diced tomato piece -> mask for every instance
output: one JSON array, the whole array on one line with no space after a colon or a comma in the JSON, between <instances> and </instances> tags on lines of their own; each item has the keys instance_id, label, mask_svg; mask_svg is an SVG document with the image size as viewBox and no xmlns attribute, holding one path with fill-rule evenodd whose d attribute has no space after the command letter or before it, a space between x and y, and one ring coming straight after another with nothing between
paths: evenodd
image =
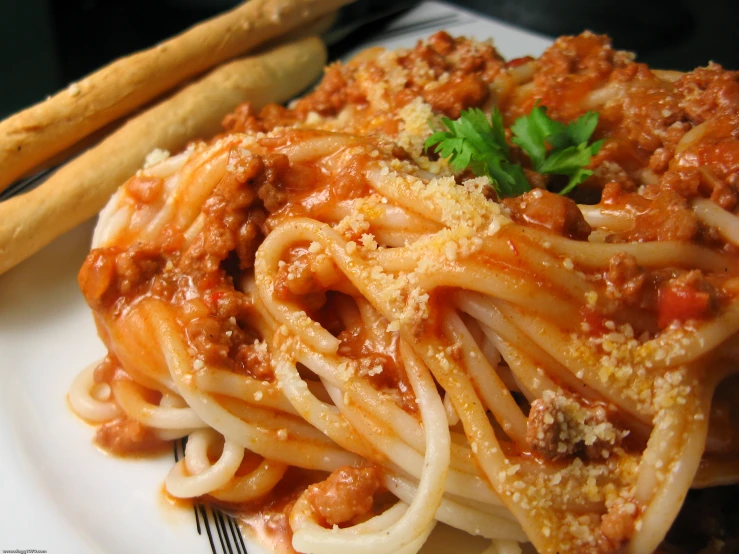
<instances>
[{"instance_id":1,"label":"diced tomato piece","mask_svg":"<svg viewBox=\"0 0 739 554\"><path fill-rule=\"evenodd\" d=\"M704 319L709 313L711 306L711 295L707 292L690 287L674 286L660 288L658 298L658 325L662 330L675 321L684 322L684 321Z\"/></svg>"},{"instance_id":2,"label":"diced tomato piece","mask_svg":"<svg viewBox=\"0 0 739 554\"><path fill-rule=\"evenodd\" d=\"M525 56L523 57L515 58L506 63L506 68L514 68L534 61L534 58L531 56Z\"/></svg>"}]
</instances>

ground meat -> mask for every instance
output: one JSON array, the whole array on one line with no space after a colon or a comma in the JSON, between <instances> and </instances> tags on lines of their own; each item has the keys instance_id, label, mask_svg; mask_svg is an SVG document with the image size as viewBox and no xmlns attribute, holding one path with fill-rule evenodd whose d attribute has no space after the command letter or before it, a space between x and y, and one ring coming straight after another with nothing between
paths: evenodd
<instances>
[{"instance_id":1,"label":"ground meat","mask_svg":"<svg viewBox=\"0 0 739 554\"><path fill-rule=\"evenodd\" d=\"M396 350L382 353L370 353L367 347L367 353L359 360L361 371L367 372L369 381L375 389L392 398L406 413L417 414L419 410L417 400L404 367Z\"/></svg>"},{"instance_id":2,"label":"ground meat","mask_svg":"<svg viewBox=\"0 0 739 554\"><path fill-rule=\"evenodd\" d=\"M636 519L638 515L637 510L637 506L633 503L626 503L626 504L614 506L605 514L601 517L601 531L608 541L607 548L602 549L609 552L616 551L630 539L634 532Z\"/></svg>"},{"instance_id":3,"label":"ground meat","mask_svg":"<svg viewBox=\"0 0 739 554\"><path fill-rule=\"evenodd\" d=\"M695 69L694 71L686 73L673 84L675 88L682 98L681 106L686 112L694 124L699 124L722 112L736 113L739 108L739 71L725 71L719 64L711 63L707 67Z\"/></svg>"},{"instance_id":4,"label":"ground meat","mask_svg":"<svg viewBox=\"0 0 739 554\"><path fill-rule=\"evenodd\" d=\"M529 112L535 103L547 106L549 116L564 122L571 121L590 108L599 112L599 123L593 138L606 138L603 148L592 160L594 174L586 185L598 189L615 180L627 191L646 185L646 195L652 200L667 188L686 199L707 197L731 212L739 203L739 72L726 71L716 64L676 77L650 70L646 65L635 62L632 54L612 49L609 38L586 32L577 36L559 38L538 60L514 60L507 64L490 44L459 38L440 32L395 56L374 50L345 65L335 64L328 68L320 85L291 111L272 104L257 115L248 107L241 107L225 122L228 130L266 129L303 119L312 111L327 117L335 116L349 104L358 108L352 112L358 127L394 136L402 127L394 117L365 119L365 114L389 114L420 96L436 111L455 118L463 108L484 104L491 86L498 87L501 72L514 71L519 64L531 64L534 82L499 100L508 125L518 116ZM647 216L634 232L612 240L687 240L695 236L695 218L669 201L669 214L662 211ZM267 185L257 194L270 212L286 201L279 187ZM687 149L680 142L695 124L710 124ZM353 190L349 181L337 184L338 188ZM374 109L364 110L370 103Z\"/></svg>"},{"instance_id":5,"label":"ground meat","mask_svg":"<svg viewBox=\"0 0 739 554\"><path fill-rule=\"evenodd\" d=\"M545 229L556 234L577 240L586 240L592 230L574 201L570 198L538 189L536 189L520 196L503 200L503 205L510 210L511 217L515 222L527 224Z\"/></svg>"},{"instance_id":6,"label":"ground meat","mask_svg":"<svg viewBox=\"0 0 739 554\"><path fill-rule=\"evenodd\" d=\"M379 474L374 467L360 468L344 467L333 472L326 481L313 485L308 488L307 498L314 511L330 526L346 523L369 512L374 502L373 498L380 486Z\"/></svg>"},{"instance_id":7,"label":"ground meat","mask_svg":"<svg viewBox=\"0 0 739 554\"><path fill-rule=\"evenodd\" d=\"M490 44L474 42L462 37L454 38L444 31L440 31L425 41L419 41L414 49L399 58L399 63L409 71L412 85L422 86L424 81L433 83L437 79L446 73L459 76L475 74L481 78L484 83L491 83L498 74L505 66L504 60ZM428 80L426 75L433 78Z\"/></svg>"},{"instance_id":8,"label":"ground meat","mask_svg":"<svg viewBox=\"0 0 739 554\"><path fill-rule=\"evenodd\" d=\"M633 62L627 54L615 52L605 38L585 33L579 36L561 38L536 62L538 70L533 78L537 90L517 108L526 113L536 100L547 106L549 115L560 120L572 120L583 112L583 99L602 91L610 91L604 104L598 107L599 121L595 136L607 138L604 146L593 161L596 182L600 177L600 166L606 163L617 164L636 183L644 182L641 171L648 166L653 178L661 178L658 184L651 183L646 189L647 196L653 198L667 188L686 198L709 197L727 210L734 210L739 202L739 72L726 71L716 64L685 74L673 83L660 78L645 65ZM696 230L695 219L685 212L671 210L669 214L661 213L646 221L627 240L689 240ZM700 131L690 135L696 141L688 146L681 142L696 124L701 124Z\"/></svg>"},{"instance_id":9,"label":"ground meat","mask_svg":"<svg viewBox=\"0 0 739 554\"><path fill-rule=\"evenodd\" d=\"M110 247L95 249L87 256L78 276L79 285L89 305L95 309L108 306L121 296L132 296L140 293L154 275L158 273L165 260L159 247L152 245L138 243L125 250L114 247Z\"/></svg>"},{"instance_id":10,"label":"ground meat","mask_svg":"<svg viewBox=\"0 0 739 554\"><path fill-rule=\"evenodd\" d=\"M234 150L229 154L228 172L204 203L202 210L206 217L202 232L193 243L179 265L179 270L191 275L194 271L202 275L216 274L233 251L236 255L238 269L243 271L253 266L255 252L264 235L263 228L266 217L265 208L269 211L279 209L286 201L288 196L280 189L282 177L289 168L287 157L281 154L276 154L260 157L241 150Z\"/></svg>"},{"instance_id":11,"label":"ground meat","mask_svg":"<svg viewBox=\"0 0 739 554\"><path fill-rule=\"evenodd\" d=\"M389 62L377 50L368 52L345 65L333 64L326 71L323 79L314 92L296 102L294 111L298 119L305 120L310 112L326 117L336 116L346 105L353 105L363 108L368 104L377 104L378 109L388 111L405 105L415 98L422 97L438 111L454 118L458 117L461 110L469 107L482 105L488 97L489 87L500 72L505 70L505 63L492 45L463 38L453 38L445 32L440 32L425 40L419 41L416 46ZM392 121L387 121L383 128L388 134L395 134Z\"/></svg>"},{"instance_id":12,"label":"ground meat","mask_svg":"<svg viewBox=\"0 0 739 554\"><path fill-rule=\"evenodd\" d=\"M628 188L624 187L622 183L614 182L610 182L604 186L601 198L601 203L605 208L623 210L632 214L636 214L644 212L650 207L650 201L646 198L634 192Z\"/></svg>"},{"instance_id":13,"label":"ground meat","mask_svg":"<svg viewBox=\"0 0 739 554\"><path fill-rule=\"evenodd\" d=\"M225 131L229 133L262 132L266 130L257 116L251 103L246 102L240 105L231 113L226 116L223 120L222 125Z\"/></svg>"},{"instance_id":14,"label":"ground meat","mask_svg":"<svg viewBox=\"0 0 739 554\"><path fill-rule=\"evenodd\" d=\"M425 65L424 69L429 70L433 74L434 78L437 78L448 70L450 65L445 56L440 53L430 44L419 41L416 47L407 55L402 57L399 61L400 64L408 69L412 70L416 67Z\"/></svg>"},{"instance_id":15,"label":"ground meat","mask_svg":"<svg viewBox=\"0 0 739 554\"><path fill-rule=\"evenodd\" d=\"M313 93L297 101L295 108L296 112L304 117L310 112L316 112L324 116L335 115L346 105L348 96L348 89L350 85L340 63L334 63L326 68L323 78Z\"/></svg>"},{"instance_id":16,"label":"ground meat","mask_svg":"<svg viewBox=\"0 0 739 554\"><path fill-rule=\"evenodd\" d=\"M97 430L94 441L98 446L111 453L119 456L154 452L164 448L168 444L156 436L155 430L144 426L135 420L127 419L119 419L101 425Z\"/></svg>"},{"instance_id":17,"label":"ground meat","mask_svg":"<svg viewBox=\"0 0 739 554\"><path fill-rule=\"evenodd\" d=\"M247 102L237 107L235 111L225 117L222 123L224 130L228 133L247 133L268 132L278 126L287 126L297 121L296 114L284 107L277 104L268 104L257 114L251 104Z\"/></svg>"},{"instance_id":18,"label":"ground meat","mask_svg":"<svg viewBox=\"0 0 739 554\"><path fill-rule=\"evenodd\" d=\"M725 114L716 116L705 122L685 139L686 144L680 144L682 150L669 162L669 168L660 181L660 188L673 190L685 198L708 197L726 209L732 210L736 207L739 196L739 114Z\"/></svg>"},{"instance_id":19,"label":"ground meat","mask_svg":"<svg viewBox=\"0 0 739 554\"><path fill-rule=\"evenodd\" d=\"M655 322L658 328L663 329L675 322L706 319L716 312L723 299L721 290L698 270L686 271L675 268L646 270L638 265L633 256L620 252L611 258L608 269L604 275L607 297L624 305L645 310L655 315Z\"/></svg>"},{"instance_id":20,"label":"ground meat","mask_svg":"<svg viewBox=\"0 0 739 554\"><path fill-rule=\"evenodd\" d=\"M558 120L572 120L583 112L584 98L593 90L602 87L608 80L613 70L631 63L633 58L629 53L613 50L607 37L586 32L578 36L562 37L546 50L536 63L537 70L534 77L535 91L522 107L523 113L528 113L535 102L539 101L549 108L548 115Z\"/></svg>"},{"instance_id":21,"label":"ground meat","mask_svg":"<svg viewBox=\"0 0 739 554\"><path fill-rule=\"evenodd\" d=\"M280 184L285 174L289 168L289 159L283 154L271 154L263 157L264 167L264 174L257 187L257 195L262 201L267 211L271 213L280 209L287 201L287 195L281 188Z\"/></svg>"},{"instance_id":22,"label":"ground meat","mask_svg":"<svg viewBox=\"0 0 739 554\"><path fill-rule=\"evenodd\" d=\"M608 242L640 242L663 241L692 241L699 232L699 224L697 216L693 212L685 198L669 190L662 190L657 192L657 196L651 199L645 210L635 216L635 225L627 231L611 235L607 238Z\"/></svg>"},{"instance_id":23,"label":"ground meat","mask_svg":"<svg viewBox=\"0 0 739 554\"><path fill-rule=\"evenodd\" d=\"M606 291L606 295L610 298L620 300L626 304L631 306L640 304L642 301L642 295L644 287L647 282L647 275L643 269L637 263L633 255L622 252L613 256L609 262L609 267L605 275Z\"/></svg>"},{"instance_id":24,"label":"ground meat","mask_svg":"<svg viewBox=\"0 0 739 554\"><path fill-rule=\"evenodd\" d=\"M243 270L252 267L254 263L256 251L266 235L265 224L267 215L263 209L256 207L248 211L247 219L239 228L236 248L236 252L239 262L239 267Z\"/></svg>"},{"instance_id":25,"label":"ground meat","mask_svg":"<svg viewBox=\"0 0 739 554\"><path fill-rule=\"evenodd\" d=\"M246 321L250 306L242 292L234 290L231 278L219 264L222 257L229 256L229 248L233 245L228 230L229 221L234 222L226 215L209 229L203 240L195 245L188 256L174 256L165 262L170 253L160 245L136 243L127 249L107 248L93 250L84 264L79 276L81 287L89 304L98 310L117 309L127 304L119 300L146 295L151 295L176 305L185 305L195 283L200 290L200 304L205 304L210 315L197 317L189 322L187 314L183 314L189 341L205 363L229 369L234 369L233 359L239 345L248 340L253 341L256 335L247 333L237 325L236 320ZM148 441L147 437L130 439L130 436L139 437L135 423L121 423L101 431L101 439L113 449L131 450L126 444L132 441ZM100 369L100 376L108 380L110 371ZM112 444L116 435L121 433L121 445ZM232 204L239 206L237 198ZM203 258L194 256L199 252ZM171 263L174 258L177 268Z\"/></svg>"},{"instance_id":26,"label":"ground meat","mask_svg":"<svg viewBox=\"0 0 739 554\"><path fill-rule=\"evenodd\" d=\"M298 119L297 115L293 111L288 109L281 105L273 103L268 103L260 112L259 117L263 125L267 130L271 130L278 126L287 126L295 123Z\"/></svg>"},{"instance_id":27,"label":"ground meat","mask_svg":"<svg viewBox=\"0 0 739 554\"><path fill-rule=\"evenodd\" d=\"M658 295L658 324L660 328L664 328L675 322L681 322L705 319L716 311L718 304L718 292L710 282L706 280L700 270L694 270L680 274L674 278L668 280L660 287Z\"/></svg>"},{"instance_id":28,"label":"ground meat","mask_svg":"<svg viewBox=\"0 0 739 554\"><path fill-rule=\"evenodd\" d=\"M455 40L447 32L440 31L428 38L428 44L438 53L443 56L447 56L452 53L455 48Z\"/></svg>"},{"instance_id":29,"label":"ground meat","mask_svg":"<svg viewBox=\"0 0 739 554\"><path fill-rule=\"evenodd\" d=\"M180 263L180 269L185 273L191 273L195 267L203 274L218 272L221 262L227 258L230 252L236 249L240 227L248 220L248 209L255 201L254 190L249 185L263 173L264 165L261 158L237 151L232 151L229 156L228 172L204 203L202 209L206 219L203 232L196 239ZM249 265L249 260L243 265Z\"/></svg>"},{"instance_id":30,"label":"ground meat","mask_svg":"<svg viewBox=\"0 0 739 554\"><path fill-rule=\"evenodd\" d=\"M160 252L145 245L139 244L117 255L115 259L115 267L118 281L117 288L122 294L127 294L134 291L159 271L162 263L162 256Z\"/></svg>"},{"instance_id":31,"label":"ground meat","mask_svg":"<svg viewBox=\"0 0 739 554\"><path fill-rule=\"evenodd\" d=\"M78 280L80 288L85 297L87 302L94 310L104 306L103 298L110 289L115 279L115 268L114 259L117 249L111 248L104 249L95 249L87 256L78 275Z\"/></svg>"},{"instance_id":32,"label":"ground meat","mask_svg":"<svg viewBox=\"0 0 739 554\"><path fill-rule=\"evenodd\" d=\"M222 328L222 319L208 316L197 318L190 321L186 328L187 337L189 342L203 358L206 365L227 365L229 361L229 354L231 343L230 338L225 335Z\"/></svg>"},{"instance_id":33,"label":"ground meat","mask_svg":"<svg viewBox=\"0 0 739 554\"><path fill-rule=\"evenodd\" d=\"M254 316L253 308L243 293L224 287L220 287L213 291L206 291L202 297L209 309L209 315L199 315L188 320L187 310L184 310L185 330L190 347L194 348L198 357L205 365L255 376L258 374L271 375L267 359L267 368L255 368L256 362L248 351L260 337L256 331L250 328L249 323Z\"/></svg>"},{"instance_id":34,"label":"ground meat","mask_svg":"<svg viewBox=\"0 0 739 554\"><path fill-rule=\"evenodd\" d=\"M277 299L299 304L301 308L312 316L326 304L326 289L331 287L334 281L322 281L321 276L321 267L315 255L307 253L304 249L299 249L288 256L288 260L279 267L275 277L274 294Z\"/></svg>"},{"instance_id":35,"label":"ground meat","mask_svg":"<svg viewBox=\"0 0 739 554\"><path fill-rule=\"evenodd\" d=\"M274 377L274 373L270 364L271 357L266 344L262 342L256 341L250 344L242 344L238 346L234 359L237 371L255 378L261 381L271 381Z\"/></svg>"},{"instance_id":36,"label":"ground meat","mask_svg":"<svg viewBox=\"0 0 739 554\"><path fill-rule=\"evenodd\" d=\"M249 311L252 306L250 299L240 291L233 288L228 282L224 281L223 283L205 292L202 297L212 314L221 319L228 319L232 317L239 320L248 318L251 315Z\"/></svg>"},{"instance_id":37,"label":"ground meat","mask_svg":"<svg viewBox=\"0 0 739 554\"><path fill-rule=\"evenodd\" d=\"M645 153L650 154L663 147L672 148L690 128L687 117L679 105L679 98L668 84L655 76L644 64L631 63L623 67L614 70L606 86L619 91L617 97L610 100L600 108L600 129L614 139L623 140L622 145L631 158L640 162Z\"/></svg>"},{"instance_id":38,"label":"ground meat","mask_svg":"<svg viewBox=\"0 0 739 554\"><path fill-rule=\"evenodd\" d=\"M606 409L599 406L587 407L571 397L546 390L543 397L532 402L527 423L527 441L533 450L550 460L582 454L589 459L600 460L609 457L613 448L619 445L626 433L617 429L608 419Z\"/></svg>"},{"instance_id":39,"label":"ground meat","mask_svg":"<svg viewBox=\"0 0 739 554\"><path fill-rule=\"evenodd\" d=\"M623 67L634 58L623 52L616 51L612 48L608 37L586 32L576 36L565 36L558 38L552 46L545 51L538 61L540 68L539 73L543 75L575 75L605 77L609 76L615 67Z\"/></svg>"},{"instance_id":40,"label":"ground meat","mask_svg":"<svg viewBox=\"0 0 739 554\"><path fill-rule=\"evenodd\" d=\"M489 93L487 85L479 75L460 73L453 76L448 80L434 87L423 90L423 98L431 105L434 110L442 113L453 119L459 118L462 110L482 105L487 98Z\"/></svg>"},{"instance_id":41,"label":"ground meat","mask_svg":"<svg viewBox=\"0 0 739 554\"><path fill-rule=\"evenodd\" d=\"M670 161L674 155L674 151L670 148L664 147L660 147L654 151L649 160L649 169L656 174L664 172L667 168Z\"/></svg>"},{"instance_id":42,"label":"ground meat","mask_svg":"<svg viewBox=\"0 0 739 554\"><path fill-rule=\"evenodd\" d=\"M291 301L297 296L302 296L322 289L321 285L316 281L311 267L312 263L312 256L305 252L298 252L289 257L291 259L280 266L275 277L274 294L277 299Z\"/></svg>"},{"instance_id":43,"label":"ground meat","mask_svg":"<svg viewBox=\"0 0 739 554\"><path fill-rule=\"evenodd\" d=\"M421 41L409 55L409 59L418 58L434 70L436 75L445 72L467 74L477 73L487 83L491 83L505 66L505 61L490 43L471 41L462 37L452 37L443 30L428 38L425 42ZM410 68L415 64L406 62Z\"/></svg>"}]
</instances>

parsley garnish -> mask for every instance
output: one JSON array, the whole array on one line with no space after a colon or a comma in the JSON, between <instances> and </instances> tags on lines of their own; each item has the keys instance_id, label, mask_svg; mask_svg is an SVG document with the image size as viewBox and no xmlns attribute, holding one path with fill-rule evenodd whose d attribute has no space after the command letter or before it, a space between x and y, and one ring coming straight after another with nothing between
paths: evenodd
<instances>
[{"instance_id":1,"label":"parsley garnish","mask_svg":"<svg viewBox=\"0 0 739 554\"><path fill-rule=\"evenodd\" d=\"M501 112L496 107L492 113L490 123L482 110L474 108L461 112L460 118L454 121L443 117L442 122L448 130L434 133L425 143L426 149L436 145L435 151L445 158L450 158L450 165L457 173L469 167L477 176L487 175L499 196L515 196L527 191L531 188L524 174L522 167L511 163L509 146L506 141Z\"/></svg>"},{"instance_id":2,"label":"parsley garnish","mask_svg":"<svg viewBox=\"0 0 739 554\"><path fill-rule=\"evenodd\" d=\"M589 145L587 144L598 122L598 113L588 112L573 122L566 125L553 120L547 116L545 107L536 105L529 115L518 118L511 127L513 137L512 142L520 146L529 156L532 162L533 169L539 173L564 175L569 177L569 183L560 191L560 195L568 193L592 174L591 170L584 169L590 162L592 156L598 153L603 143L602 139ZM552 148L547 152L547 145Z\"/></svg>"},{"instance_id":3,"label":"parsley garnish","mask_svg":"<svg viewBox=\"0 0 739 554\"><path fill-rule=\"evenodd\" d=\"M442 122L448 130L434 133L425 143L425 148L433 148L441 157L449 158L451 167L458 172L468 168L479 176L487 176L499 197L517 196L531 189L521 166L510 162L510 149L505 138L505 132L500 111L495 107L489 122L482 110L474 108L462 112L458 120L443 118ZM529 115L518 118L511 127L512 142L521 147L531 160L533 169L539 173L569 176L569 181L559 194L568 193L592 174L591 170L584 169L602 146L602 140L587 144L597 124L598 113L588 112L573 122L566 125L553 120L547 116L545 107L536 105Z\"/></svg>"}]
</instances>

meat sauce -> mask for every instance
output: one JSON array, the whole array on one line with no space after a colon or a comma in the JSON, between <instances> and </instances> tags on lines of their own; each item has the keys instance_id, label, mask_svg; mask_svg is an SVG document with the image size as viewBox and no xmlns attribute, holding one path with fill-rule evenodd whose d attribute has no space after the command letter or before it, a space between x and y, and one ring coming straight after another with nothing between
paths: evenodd
<instances>
[{"instance_id":1,"label":"meat sauce","mask_svg":"<svg viewBox=\"0 0 739 554\"><path fill-rule=\"evenodd\" d=\"M378 471L373 467L360 468L344 467L335 471L325 481L308 487L307 498L314 512L319 515L328 526L347 524L352 523L370 513L374 502L374 496L380 487Z\"/></svg>"},{"instance_id":2,"label":"meat sauce","mask_svg":"<svg viewBox=\"0 0 739 554\"><path fill-rule=\"evenodd\" d=\"M228 509L236 514L246 535L254 537L261 544L268 548L270 552L282 554L295 554L291 544L292 532L289 525L289 515L295 503L308 487L324 481L327 477L326 473L290 467L280 482L263 498L241 506L228 506Z\"/></svg>"},{"instance_id":3,"label":"meat sauce","mask_svg":"<svg viewBox=\"0 0 739 554\"><path fill-rule=\"evenodd\" d=\"M202 205L203 231L186 249L183 234L167 226L156 241L92 250L80 272L79 281L88 303L102 317L115 317L137 298L151 295L177 306L190 345L207 364L272 382L270 365L254 345L263 339L253 323L256 312L240 289L241 280L253 265L257 248L277 222L299 216L326 218L340 202L366 196L371 190L364 171L371 157L361 148L336 177L315 159L290 160L289 141L333 140L331 130L310 128L312 123L351 111L344 131L363 136L351 139L380 147L396 140L407 123L396 114L420 98L438 115L456 118L467 108L499 106L508 125L539 102L553 119L568 123L591 109L600 113L594 139L604 139L604 146L590 164L594 174L580 188L595 192L594 205L627 214L628 225L603 237L607 244L674 241L704 245L718 252L734 252L734 248L700 222L690 205L696 198L707 198L734 215L739 201L739 74L715 65L678 75L651 70L628 53L613 50L607 38L589 33L559 39L539 59L521 58L506 63L491 45L439 33L388 62L380 51L367 52L351 63L330 65L316 90L287 108L270 104L258 112L246 103L223 120L226 133L266 133L280 126L298 126L279 138L259 135L260 155L233 147L223 161L229 169ZM352 287L319 261L307 244L288 253L276 278L275 297L296 303L340 340L340 353L367 365L373 387L392 394L406 411L417 416L417 407L395 343L381 346L332 314ZM679 267L652 271L639 266L634 257L624 253L613 256L607 270L592 278L603 284L612 310L629 309L645 313L646 332L712 317L736 293L725 284L737 277L735 267L718 276ZM325 477L291 468L286 479L266 498L243 509L245 523L263 537L270 535L280 548L289 548L288 512L300 492L308 487L310 503L328 525L340 525L368 513L380 483L374 469L343 469L318 486ZM574 200L556 194L556 182L531 170L517 146L511 144L512 158L522 162L535 191L502 202L505 213L517 224L576 241L589 241L594 231ZM559 454L598 456L621 441L621 435L572 446L572 451L558 452L553 431L543 424L548 405L533 406L532 432L542 451L555 459ZM152 448L152 438L136 422L123 419L101 428L97 441L114 454ZM138 176L125 185L129 195L144 206L162 195L164 180ZM609 513L603 520L603 534L617 546L633 533L633 517ZM593 333L602 332L606 314L583 306L582 321ZM124 370L110 371L110 362L97 371L101 383L127 378ZM593 409L581 417L592 426L606 423L603 413ZM419 155L398 143L392 153L401 160ZM379 83L388 84L381 98L375 94Z\"/></svg>"},{"instance_id":4,"label":"meat sauce","mask_svg":"<svg viewBox=\"0 0 739 554\"><path fill-rule=\"evenodd\" d=\"M482 105L500 77L524 65L534 65L532 89L525 98L514 95L500 100L507 120L527 111L535 100L547 106L550 115L565 122L578 116L602 94L598 135L607 141L593 165L610 169L595 174L617 176L618 180L603 184L602 205L627 209L634 214L632 228L608 237L608 242L653 241L710 241L687 204L692 197L708 196L726 209L734 209L739 181L739 83L736 72L725 71L713 64L668 82L628 55L612 49L606 38L590 34L559 39L539 60L519 59L506 64L491 46L438 33L397 59L408 78L389 100L388 113L420 95L437 111L454 118L463 109ZM108 248L92 251L80 273L80 283L91 306L112 308L122 299L150 293L181 304L183 283L169 278L163 269L170 261L179 269L171 275L188 275L213 317L193 320L188 330L192 343L210 360L246 372L251 359L243 344L257 338L239 325L225 324L232 317L241 322L248 320L249 307L232 283L253 264L254 252L270 227L270 218L320 214L338 201L364 195L369 191L361 170L366 161L360 155L338 179L329 180L310 162L292 163L282 154L259 156L230 151L227 163L239 169L228 173L204 205L206 231L186 253L177 251L182 238L166 228L159 243L135 244L127 249ZM376 60L360 58L356 63L331 66L319 87L289 110L272 104L257 113L246 104L223 120L227 132L262 131L306 120L311 113L333 116L348 105L367 105L366 82L383 81L388 73ZM644 276L623 278L612 275L609 283L618 288L628 281L622 301L658 310L660 323L706 318L717 305L717 287L692 274L690 286L644 287ZM591 230L572 200L543 191L504 201L514 221L576 240L586 240ZM161 193L162 179L135 177L125 185L131 195L145 205ZM644 165L658 179L638 194L631 192ZM212 344L202 337L222 337L227 330L237 334L230 340ZM697 136L681 147L681 142L690 128ZM298 140L316 131L295 131Z\"/></svg>"},{"instance_id":5,"label":"meat sauce","mask_svg":"<svg viewBox=\"0 0 739 554\"><path fill-rule=\"evenodd\" d=\"M586 240L590 234L591 228L584 218L576 204L572 199L539 189L536 189L517 197L503 200L503 204L509 211L514 222L545 229L558 235L577 240Z\"/></svg>"}]
</instances>

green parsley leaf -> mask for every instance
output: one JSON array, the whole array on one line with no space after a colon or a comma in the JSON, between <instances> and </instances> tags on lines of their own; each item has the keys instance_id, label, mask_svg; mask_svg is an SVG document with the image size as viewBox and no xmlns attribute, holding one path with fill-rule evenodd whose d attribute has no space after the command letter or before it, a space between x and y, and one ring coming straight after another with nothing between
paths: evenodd
<instances>
[{"instance_id":1,"label":"green parsley leaf","mask_svg":"<svg viewBox=\"0 0 739 554\"><path fill-rule=\"evenodd\" d=\"M491 114L492 130L496 143L505 155L507 158L510 154L510 150L506 140L504 125L502 115L499 109L496 106ZM481 113L483 111L477 110Z\"/></svg>"},{"instance_id":2,"label":"green parsley leaf","mask_svg":"<svg viewBox=\"0 0 739 554\"><path fill-rule=\"evenodd\" d=\"M602 141L598 141L588 147L586 142L581 143L577 146L571 146L562 150L554 151L550 154L537 170L540 173L564 175L571 177L568 183L559 194L567 194L591 175L593 171L584 169L590 162L592 155L597 153L602 145Z\"/></svg>"},{"instance_id":3,"label":"green parsley leaf","mask_svg":"<svg viewBox=\"0 0 739 554\"><path fill-rule=\"evenodd\" d=\"M487 165L486 170L483 174L487 175L493 183L497 184L496 191L499 197L510 197L517 196L531 189L531 186L526 178L522 167L514 164L507 160L501 159L497 160L493 160Z\"/></svg>"},{"instance_id":4,"label":"green parsley leaf","mask_svg":"<svg viewBox=\"0 0 739 554\"><path fill-rule=\"evenodd\" d=\"M596 128L598 120L598 114L594 112L588 112L574 122L567 125L567 131L572 143L575 144L587 143Z\"/></svg>"},{"instance_id":5,"label":"green parsley leaf","mask_svg":"<svg viewBox=\"0 0 739 554\"><path fill-rule=\"evenodd\" d=\"M447 130L434 133L425 143L425 147L448 159L453 171L460 172L469 169L479 176L484 175L488 177L499 198L519 195L531 189L522 167L510 161L510 148L507 142L501 112L495 107L489 121L482 110L474 108L462 112L458 120L443 118L442 122ZM603 144L602 140L587 144L598 123L598 113L589 112L567 125L551 119L546 112L546 107L537 104L528 115L518 118L511 127L512 140L530 157L533 169L539 173L569 176L569 181L559 194L566 194L592 175L592 171L584 168L589 165L592 157L597 154Z\"/></svg>"},{"instance_id":6,"label":"green parsley leaf","mask_svg":"<svg viewBox=\"0 0 739 554\"><path fill-rule=\"evenodd\" d=\"M546 107L536 105L528 116L524 116L518 119L511 128L514 137L511 141L520 146L531 158L533 169L539 173L563 175L570 177L568 183L559 194L567 194L591 175L592 171L584 169L590 163L591 159L601 148L603 141L596 141L588 146L588 142L597 125L598 113L588 112L573 122L566 125L552 120L546 113Z\"/></svg>"},{"instance_id":7,"label":"green parsley leaf","mask_svg":"<svg viewBox=\"0 0 739 554\"><path fill-rule=\"evenodd\" d=\"M509 161L510 148L505 139L505 131L500 111L496 107L489 121L482 110L474 108L462 112L458 120L443 118L442 123L448 130L435 132L425 143L425 148L431 148L442 157L449 158L449 162L454 171L460 172L468 168L478 176L487 175L499 197L514 196L522 194L531 188L521 167Z\"/></svg>"},{"instance_id":8,"label":"green parsley leaf","mask_svg":"<svg viewBox=\"0 0 739 554\"><path fill-rule=\"evenodd\" d=\"M529 115L518 118L511 127L513 137L512 142L520 146L530 157L535 168L543 162L546 156L547 146L547 139L559 141L559 137L566 134L565 125L550 119L546 114L546 108L536 105Z\"/></svg>"}]
</instances>

